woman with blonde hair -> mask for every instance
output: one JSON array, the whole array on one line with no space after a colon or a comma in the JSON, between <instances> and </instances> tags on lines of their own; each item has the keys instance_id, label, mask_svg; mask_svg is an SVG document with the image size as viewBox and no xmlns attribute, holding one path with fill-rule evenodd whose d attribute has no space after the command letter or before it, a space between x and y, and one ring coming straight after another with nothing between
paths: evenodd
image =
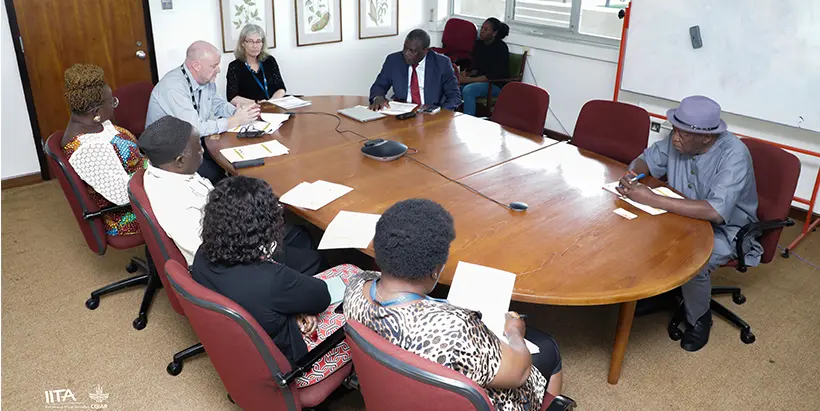
<instances>
[{"instance_id":1,"label":"woman with blonde hair","mask_svg":"<svg viewBox=\"0 0 820 411\"><path fill-rule=\"evenodd\" d=\"M286 90L278 65L274 57L267 53L267 39L264 31L260 26L253 24L248 24L241 30L239 38L234 54L236 59L229 64L227 72L227 86L226 95L228 100L234 105L251 103L270 99L283 97Z\"/></svg>"},{"instance_id":2,"label":"woman with blonde hair","mask_svg":"<svg viewBox=\"0 0 820 411\"><path fill-rule=\"evenodd\" d=\"M102 67L90 64L75 64L64 72L65 94L71 113L70 118L61 141L61 146L71 166L83 181L88 184L90 193L100 208L129 204L128 185L131 175L145 167L145 162L137 147L136 138L127 130L113 124L114 111L119 102L106 82ZM103 217L108 235L126 235L137 234L141 231L131 210L104 212Z\"/></svg>"}]
</instances>

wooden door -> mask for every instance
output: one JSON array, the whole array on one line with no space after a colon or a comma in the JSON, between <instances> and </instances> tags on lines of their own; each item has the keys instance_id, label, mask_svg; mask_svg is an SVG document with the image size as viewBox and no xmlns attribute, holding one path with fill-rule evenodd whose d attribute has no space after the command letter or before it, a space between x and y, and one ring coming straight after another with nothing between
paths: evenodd
<instances>
[{"instance_id":1,"label":"wooden door","mask_svg":"<svg viewBox=\"0 0 820 411\"><path fill-rule=\"evenodd\" d=\"M69 119L69 109L64 94L64 71L75 63L92 63L102 67L107 81L111 88L135 82L152 82L151 66L145 22L143 0L14 0L13 2L21 37L26 65L39 126L43 140L55 131L64 129ZM136 54L140 51L145 52L144 58L140 59Z\"/></svg>"}]
</instances>

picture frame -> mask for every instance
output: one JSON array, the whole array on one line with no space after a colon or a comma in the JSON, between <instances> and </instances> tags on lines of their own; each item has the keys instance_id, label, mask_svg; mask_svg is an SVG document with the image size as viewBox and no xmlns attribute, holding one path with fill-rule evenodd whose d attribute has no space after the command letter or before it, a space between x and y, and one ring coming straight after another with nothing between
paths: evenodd
<instances>
[{"instance_id":1,"label":"picture frame","mask_svg":"<svg viewBox=\"0 0 820 411\"><path fill-rule=\"evenodd\" d=\"M248 23L254 23L264 28L268 43L268 49L276 48L275 17L274 0L219 0L221 25L222 30L223 52L227 53L235 51L241 29Z\"/></svg>"},{"instance_id":2,"label":"picture frame","mask_svg":"<svg viewBox=\"0 0 820 411\"><path fill-rule=\"evenodd\" d=\"M399 10L399 0L359 0L359 39L364 39L394 36L398 36Z\"/></svg>"},{"instance_id":3,"label":"picture frame","mask_svg":"<svg viewBox=\"0 0 820 411\"><path fill-rule=\"evenodd\" d=\"M294 0L294 7L297 47L333 43L342 41L342 20L341 16L342 10L341 0Z\"/></svg>"}]
</instances>

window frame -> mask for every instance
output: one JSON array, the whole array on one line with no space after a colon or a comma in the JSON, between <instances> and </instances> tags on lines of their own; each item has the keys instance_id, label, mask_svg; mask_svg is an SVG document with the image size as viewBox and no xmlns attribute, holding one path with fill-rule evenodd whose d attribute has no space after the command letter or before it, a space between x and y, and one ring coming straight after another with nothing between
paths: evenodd
<instances>
[{"instance_id":1,"label":"window frame","mask_svg":"<svg viewBox=\"0 0 820 411\"><path fill-rule=\"evenodd\" d=\"M581 43L616 48L620 47L621 40L607 37L580 33L580 25L582 0L572 0L570 19L570 24L568 28L517 21L513 19L516 0L505 0L505 22L509 25L511 33L536 37L557 39L577 43ZM455 13L455 0L449 0L449 16L464 19L473 22L479 26L483 23L484 19L473 16L459 14Z\"/></svg>"}]
</instances>

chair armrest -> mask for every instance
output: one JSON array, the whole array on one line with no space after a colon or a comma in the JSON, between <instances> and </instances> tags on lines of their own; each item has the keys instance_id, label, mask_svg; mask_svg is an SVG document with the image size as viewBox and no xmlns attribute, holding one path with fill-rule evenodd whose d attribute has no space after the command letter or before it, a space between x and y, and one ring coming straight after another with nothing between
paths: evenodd
<instances>
[{"instance_id":1,"label":"chair armrest","mask_svg":"<svg viewBox=\"0 0 820 411\"><path fill-rule=\"evenodd\" d=\"M745 252L743 249L743 244L747 238L755 238L765 231L781 228L794 225L795 223L790 217L783 220L772 220L754 223L750 223L742 227L738 232L735 238L736 245L737 261L738 261L737 270L741 272L745 272L747 268L745 261Z\"/></svg>"},{"instance_id":2,"label":"chair armrest","mask_svg":"<svg viewBox=\"0 0 820 411\"><path fill-rule=\"evenodd\" d=\"M557 395L552 401L543 411L564 411L576 409L576 405L575 401L568 397L561 395Z\"/></svg>"},{"instance_id":3,"label":"chair armrest","mask_svg":"<svg viewBox=\"0 0 820 411\"><path fill-rule=\"evenodd\" d=\"M89 220L100 217L106 213L120 211L131 211L131 204L125 204L123 205L116 205L104 208L99 210L95 212L86 212L82 215L84 220Z\"/></svg>"},{"instance_id":4,"label":"chair armrest","mask_svg":"<svg viewBox=\"0 0 820 411\"><path fill-rule=\"evenodd\" d=\"M333 348L345 339L345 335L344 328L340 328L320 343L312 350L302 357L296 360L294 366L289 372L285 373L280 372L275 377L276 383L282 388L286 387L297 378L303 375L305 371L309 370L312 366Z\"/></svg>"},{"instance_id":5,"label":"chair armrest","mask_svg":"<svg viewBox=\"0 0 820 411\"><path fill-rule=\"evenodd\" d=\"M520 81L523 79L520 77L513 77L509 78L491 80L487 79L489 83L506 83L518 81Z\"/></svg>"}]
</instances>

